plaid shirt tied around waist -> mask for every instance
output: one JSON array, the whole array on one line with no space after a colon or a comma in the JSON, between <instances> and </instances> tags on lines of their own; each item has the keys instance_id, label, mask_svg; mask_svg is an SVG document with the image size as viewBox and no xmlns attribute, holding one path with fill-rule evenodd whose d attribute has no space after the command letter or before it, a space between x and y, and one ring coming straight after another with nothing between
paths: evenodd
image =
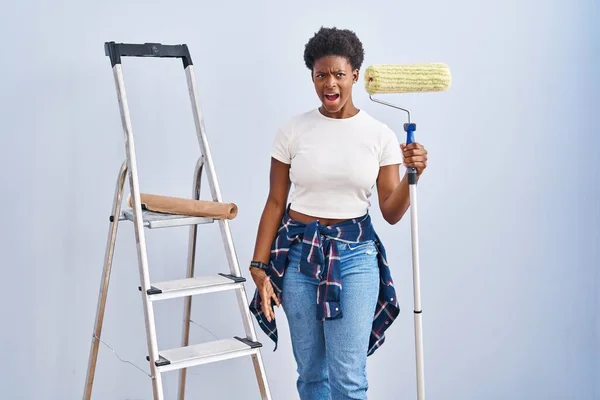
<instances>
[{"instance_id":1,"label":"plaid shirt tied around waist","mask_svg":"<svg viewBox=\"0 0 600 400\"><path fill-rule=\"evenodd\" d=\"M342 288L338 249L330 240L339 240L356 243L372 239L378 247L379 287L379 294L369 341L368 355L373 354L385 341L384 332L388 329L399 314L400 310L384 247L374 229L369 214L330 226L325 226L316 221L309 224L304 224L290 218L286 212L271 248L269 264L266 272L269 277L276 295L281 301L283 277L288 263L287 255L291 246L298 242L302 243L300 266L300 272L306 275L320 280L317 291L317 319L322 321L344 317L340 303L340 295ZM268 322L261 309L261 298L257 289L250 304L250 310L255 316L261 328L275 343L275 351L277 348L278 334L275 320Z\"/></svg>"}]
</instances>

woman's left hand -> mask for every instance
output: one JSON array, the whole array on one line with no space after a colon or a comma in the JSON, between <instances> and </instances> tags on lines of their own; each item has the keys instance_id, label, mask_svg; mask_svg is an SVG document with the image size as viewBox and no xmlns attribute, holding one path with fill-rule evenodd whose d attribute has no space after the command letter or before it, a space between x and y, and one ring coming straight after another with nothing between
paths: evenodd
<instances>
[{"instance_id":1,"label":"woman's left hand","mask_svg":"<svg viewBox=\"0 0 600 400\"><path fill-rule=\"evenodd\" d=\"M419 142L414 142L408 145L404 143L401 144L401 148L404 160L404 166L408 168L408 167L412 167L416 168L418 178L423 172L427 166L427 151Z\"/></svg>"}]
</instances>

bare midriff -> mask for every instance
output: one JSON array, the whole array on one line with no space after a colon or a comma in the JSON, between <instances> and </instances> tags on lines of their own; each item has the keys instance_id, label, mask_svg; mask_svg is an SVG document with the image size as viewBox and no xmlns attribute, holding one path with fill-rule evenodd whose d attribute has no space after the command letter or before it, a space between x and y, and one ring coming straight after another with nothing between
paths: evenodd
<instances>
[{"instance_id":1,"label":"bare midriff","mask_svg":"<svg viewBox=\"0 0 600 400\"><path fill-rule=\"evenodd\" d=\"M336 224L342 222L346 221L348 219L335 219L323 218L315 216L304 214L294 210L290 209L289 211L289 215L292 219L302 223L307 224L318 220L320 224L328 226Z\"/></svg>"}]
</instances>

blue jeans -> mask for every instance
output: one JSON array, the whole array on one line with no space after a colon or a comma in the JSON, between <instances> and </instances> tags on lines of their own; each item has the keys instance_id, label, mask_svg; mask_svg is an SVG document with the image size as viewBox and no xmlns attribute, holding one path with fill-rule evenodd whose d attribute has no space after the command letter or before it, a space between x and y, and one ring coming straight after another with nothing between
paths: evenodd
<instances>
[{"instance_id":1,"label":"blue jeans","mask_svg":"<svg viewBox=\"0 0 600 400\"><path fill-rule=\"evenodd\" d=\"M339 249L342 285L341 302L343 317L335 320L320 321L316 319L317 279L305 276L298 269L301 252L301 244L294 244L289 251L289 265L284 275L282 301L282 305L289 324L293 352L297 366L297 389L301 400L329 400L368 399L366 394L368 387L366 369L368 345L378 294L379 271L377 260L377 249L374 242L349 243L334 240L330 243Z\"/></svg>"}]
</instances>

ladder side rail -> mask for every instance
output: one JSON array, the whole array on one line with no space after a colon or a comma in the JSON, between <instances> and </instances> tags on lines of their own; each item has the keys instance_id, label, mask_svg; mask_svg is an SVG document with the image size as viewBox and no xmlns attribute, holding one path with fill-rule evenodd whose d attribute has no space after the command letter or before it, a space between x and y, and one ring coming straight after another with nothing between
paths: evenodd
<instances>
[{"instance_id":1,"label":"ladder side rail","mask_svg":"<svg viewBox=\"0 0 600 400\"><path fill-rule=\"evenodd\" d=\"M95 374L105 312L107 297L109 286L117 234L125 181L127 173L127 160L122 163L115 187L109 231L106 245L105 256L101 284L99 291L97 307L94 325L94 331L91 344L85 383L83 399L90 400L93 388L93 383Z\"/></svg>"},{"instance_id":2,"label":"ladder side rail","mask_svg":"<svg viewBox=\"0 0 600 400\"><path fill-rule=\"evenodd\" d=\"M154 400L164 400L162 377L157 369L156 362L159 358L153 305L148 297L148 291L151 287L149 275L145 235L142 214L136 154L132 127L121 64L117 62L113 67L114 76L123 128L124 132L129 172L130 190L134 215L134 228L136 243L143 306L145 317L145 323L149 356L149 365L151 373Z\"/></svg>"}]
</instances>

